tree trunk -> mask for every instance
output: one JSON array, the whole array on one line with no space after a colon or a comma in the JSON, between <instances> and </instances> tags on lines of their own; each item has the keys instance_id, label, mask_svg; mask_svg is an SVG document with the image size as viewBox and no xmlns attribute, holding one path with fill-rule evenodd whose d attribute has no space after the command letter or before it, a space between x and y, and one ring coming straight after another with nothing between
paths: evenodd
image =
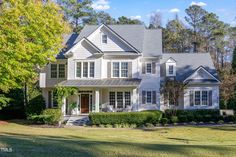
<instances>
[{"instance_id":1,"label":"tree trunk","mask_svg":"<svg viewBox=\"0 0 236 157\"><path fill-rule=\"evenodd\" d=\"M24 105L25 107L28 103L28 87L26 82L24 85Z\"/></svg>"}]
</instances>

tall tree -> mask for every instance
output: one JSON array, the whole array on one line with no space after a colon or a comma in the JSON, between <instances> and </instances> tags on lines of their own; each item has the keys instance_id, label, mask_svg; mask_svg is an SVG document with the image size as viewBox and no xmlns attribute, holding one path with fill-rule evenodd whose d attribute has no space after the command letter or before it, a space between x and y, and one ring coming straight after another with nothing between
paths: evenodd
<instances>
[{"instance_id":1,"label":"tall tree","mask_svg":"<svg viewBox=\"0 0 236 157\"><path fill-rule=\"evenodd\" d=\"M62 34L63 34L69 31L69 25L64 21L64 17L59 6L54 3L49 1L46 4L38 0L36 4L34 0L27 0L29 1L21 0L10 0L4 1L0 15L0 50L1 54L0 63L0 93L5 93L14 88L21 88L25 85L32 81L38 75L38 70L50 61L54 60L55 56L62 47ZM0 99L0 106L2 104Z\"/></svg>"},{"instance_id":2,"label":"tall tree","mask_svg":"<svg viewBox=\"0 0 236 157\"><path fill-rule=\"evenodd\" d=\"M236 47L233 52L232 66L232 69L233 73L236 73Z\"/></svg>"},{"instance_id":3,"label":"tall tree","mask_svg":"<svg viewBox=\"0 0 236 157\"><path fill-rule=\"evenodd\" d=\"M201 39L199 37L199 33L201 30L201 25L203 22L203 18L207 13L208 12L199 6L197 5L193 5L191 6L185 10L185 11L187 15L185 18L185 19L192 28L193 34L193 49L194 47L193 51L196 52L200 51L198 49L199 45L201 45Z\"/></svg>"},{"instance_id":4,"label":"tall tree","mask_svg":"<svg viewBox=\"0 0 236 157\"><path fill-rule=\"evenodd\" d=\"M166 26L166 29L164 29L163 34L163 42L164 52L175 52L173 53L182 52L188 52L191 47L191 45L189 39L189 31L179 19L175 19L168 22Z\"/></svg>"},{"instance_id":5,"label":"tall tree","mask_svg":"<svg viewBox=\"0 0 236 157\"><path fill-rule=\"evenodd\" d=\"M84 20L85 23L87 24L98 25L103 23L104 24L110 25L111 24L116 24L116 20L113 18L107 13L103 11L99 12L96 12L94 10L90 17Z\"/></svg>"},{"instance_id":6,"label":"tall tree","mask_svg":"<svg viewBox=\"0 0 236 157\"><path fill-rule=\"evenodd\" d=\"M58 3L62 6L62 7L64 11L68 21L70 21L73 27L73 31L76 32L80 32L84 25L84 20L90 16L91 16L92 12L92 6L91 8L92 1L90 0L60 0L62 1Z\"/></svg>"},{"instance_id":7,"label":"tall tree","mask_svg":"<svg viewBox=\"0 0 236 157\"><path fill-rule=\"evenodd\" d=\"M150 17L150 21L149 28L152 29L161 28L162 24L162 14L160 12L157 12L153 13Z\"/></svg>"},{"instance_id":8,"label":"tall tree","mask_svg":"<svg viewBox=\"0 0 236 157\"><path fill-rule=\"evenodd\" d=\"M117 24L123 25L124 24L143 24L143 22L137 19L133 19L123 16L122 16L118 18Z\"/></svg>"}]
</instances>

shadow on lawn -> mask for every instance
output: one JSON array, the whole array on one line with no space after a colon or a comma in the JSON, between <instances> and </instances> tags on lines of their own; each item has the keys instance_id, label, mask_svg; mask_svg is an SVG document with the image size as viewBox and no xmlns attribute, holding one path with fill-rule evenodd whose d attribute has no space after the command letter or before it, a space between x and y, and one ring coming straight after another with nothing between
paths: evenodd
<instances>
[{"instance_id":1,"label":"shadow on lawn","mask_svg":"<svg viewBox=\"0 0 236 157\"><path fill-rule=\"evenodd\" d=\"M0 134L0 144L6 144L7 147L11 147L14 151L12 153L8 153L0 152L0 156L4 156L8 157L17 156L15 157L21 156L28 157L26 156L47 157L54 157L52 156L61 157L92 157L103 156L101 157L110 156L131 156L129 157L138 156L149 156L147 155L157 156L161 153L166 154L170 153L170 156L174 154L181 156L187 156L194 155L192 151L194 149L201 151L213 152L220 155L220 154L224 155L235 149L235 146L229 146L232 148L222 146L206 145L197 145L175 144L156 144L140 143L122 142L102 141L90 139L78 136L58 137L60 136L40 136L20 134L5 133Z\"/></svg>"}]
</instances>

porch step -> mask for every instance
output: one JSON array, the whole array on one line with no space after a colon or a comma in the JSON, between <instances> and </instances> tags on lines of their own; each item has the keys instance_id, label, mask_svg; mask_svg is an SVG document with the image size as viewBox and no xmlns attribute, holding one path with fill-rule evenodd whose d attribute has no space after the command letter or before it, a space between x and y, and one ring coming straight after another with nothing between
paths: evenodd
<instances>
[{"instance_id":1,"label":"porch step","mask_svg":"<svg viewBox=\"0 0 236 157\"><path fill-rule=\"evenodd\" d=\"M84 116L80 115L82 116L71 116L68 120L66 124L66 125L73 126L82 126L89 122L89 119L87 115L82 115Z\"/></svg>"}]
</instances>

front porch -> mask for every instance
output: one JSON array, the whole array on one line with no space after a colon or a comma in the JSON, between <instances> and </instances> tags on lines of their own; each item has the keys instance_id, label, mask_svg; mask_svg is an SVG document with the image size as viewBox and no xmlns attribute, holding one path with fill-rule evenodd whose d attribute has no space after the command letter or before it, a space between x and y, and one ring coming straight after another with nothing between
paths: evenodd
<instances>
[{"instance_id":1,"label":"front porch","mask_svg":"<svg viewBox=\"0 0 236 157\"><path fill-rule=\"evenodd\" d=\"M125 112L134 111L138 109L138 91L136 87L127 87L107 88L103 88L99 87L101 88L78 88L78 94L70 96L67 98L63 100L62 112L64 116L77 115L87 115L92 112Z\"/></svg>"}]
</instances>

